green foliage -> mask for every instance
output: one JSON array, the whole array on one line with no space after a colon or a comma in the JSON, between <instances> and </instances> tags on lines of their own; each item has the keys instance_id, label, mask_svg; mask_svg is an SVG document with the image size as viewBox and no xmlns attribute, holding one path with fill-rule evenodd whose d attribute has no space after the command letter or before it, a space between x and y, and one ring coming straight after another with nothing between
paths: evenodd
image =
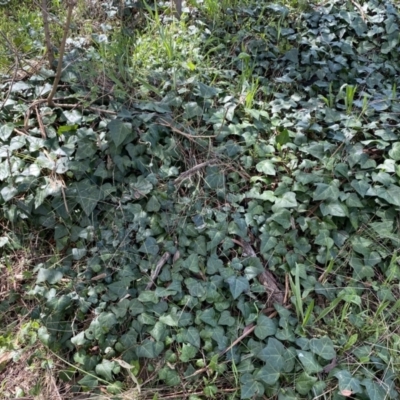
<instances>
[{"instance_id":1,"label":"green foliage","mask_svg":"<svg viewBox=\"0 0 400 400\"><path fill-rule=\"evenodd\" d=\"M54 351L67 350L82 376L78 383L87 391L106 383L110 394L122 391L120 361L149 369L157 365L157 381L171 387L187 383L200 367L208 372L203 391L211 398L218 393L216 378L233 372L242 399L277 396L281 399L314 398L331 392L333 398L352 395L362 398L398 398L399 339L394 333L398 323L395 286L400 278L398 262L400 189L398 114L399 61L397 53L400 15L393 3L369 1L366 18L349 2L335 0L295 16L283 5L208 1L202 9L213 21L186 18L180 24L164 22L158 10L149 6L150 21L138 34L122 77L115 65L120 48L104 34L88 49L75 48L67 55L63 83L56 96L77 107L49 108L37 102L45 128L45 137L37 120L29 119L25 136L20 134L24 112L39 94L49 93L49 81L38 75L9 85L10 92L0 114L0 218L10 225L24 224L53 243L56 256L35 266L36 281L27 294L40 302L38 338ZM116 85L107 100L97 98L98 92L79 78L89 65L100 69ZM267 266L279 285L291 291L286 304L273 303L259 276ZM10 251L12 241L4 233L0 246Z\"/></svg>"}]
</instances>

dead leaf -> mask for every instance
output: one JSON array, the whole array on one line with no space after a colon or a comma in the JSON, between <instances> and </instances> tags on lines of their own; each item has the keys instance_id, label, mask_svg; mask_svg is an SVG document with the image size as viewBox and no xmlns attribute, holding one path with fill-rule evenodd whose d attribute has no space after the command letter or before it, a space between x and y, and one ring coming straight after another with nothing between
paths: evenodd
<instances>
[{"instance_id":1,"label":"dead leaf","mask_svg":"<svg viewBox=\"0 0 400 400\"><path fill-rule=\"evenodd\" d=\"M2 354L0 354L0 364L5 364L9 362L13 357L13 356L12 352L6 352Z\"/></svg>"},{"instance_id":2,"label":"dead leaf","mask_svg":"<svg viewBox=\"0 0 400 400\"><path fill-rule=\"evenodd\" d=\"M352 391L347 389L344 389L340 391L340 394L343 396L348 397L352 395Z\"/></svg>"}]
</instances>

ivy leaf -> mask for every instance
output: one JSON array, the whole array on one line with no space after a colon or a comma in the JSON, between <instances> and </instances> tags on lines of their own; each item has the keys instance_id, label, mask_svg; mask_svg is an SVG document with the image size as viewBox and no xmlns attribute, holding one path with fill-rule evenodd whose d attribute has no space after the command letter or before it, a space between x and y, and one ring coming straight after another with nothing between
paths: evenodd
<instances>
[{"instance_id":1,"label":"ivy leaf","mask_svg":"<svg viewBox=\"0 0 400 400\"><path fill-rule=\"evenodd\" d=\"M256 356L263 361L270 364L277 371L282 371L285 365L285 348L281 342L274 338L269 338L267 346L259 352Z\"/></svg>"},{"instance_id":2,"label":"ivy leaf","mask_svg":"<svg viewBox=\"0 0 400 400\"><path fill-rule=\"evenodd\" d=\"M116 147L119 147L130 134L132 138L133 140L135 136L132 130L132 127L130 123L124 122L122 120L118 119L114 119L108 123L107 127L109 131L109 134Z\"/></svg>"},{"instance_id":3,"label":"ivy leaf","mask_svg":"<svg viewBox=\"0 0 400 400\"><path fill-rule=\"evenodd\" d=\"M386 390L380 385L376 382L373 381L369 379L364 379L362 383L365 387L369 398L371 400L384 400L388 398L388 394Z\"/></svg>"},{"instance_id":4,"label":"ivy leaf","mask_svg":"<svg viewBox=\"0 0 400 400\"><path fill-rule=\"evenodd\" d=\"M400 187L396 185L392 184L388 188L382 187L375 187L376 195L381 198L385 200L390 204L398 206L400 206Z\"/></svg>"},{"instance_id":5,"label":"ivy leaf","mask_svg":"<svg viewBox=\"0 0 400 400\"><path fill-rule=\"evenodd\" d=\"M256 168L259 173L260 172L265 173L263 174L275 176L276 174L276 172L274 164L269 160L264 160L260 162L256 165Z\"/></svg>"},{"instance_id":6,"label":"ivy leaf","mask_svg":"<svg viewBox=\"0 0 400 400\"><path fill-rule=\"evenodd\" d=\"M198 348L200 347L200 337L199 333L197 329L193 327L189 327L188 329L184 331L184 336L188 342L189 343L194 346Z\"/></svg>"},{"instance_id":7,"label":"ivy leaf","mask_svg":"<svg viewBox=\"0 0 400 400\"><path fill-rule=\"evenodd\" d=\"M298 204L296 200L296 194L293 192L286 192L282 197L275 200L274 209L283 208L292 208L297 207Z\"/></svg>"},{"instance_id":8,"label":"ivy leaf","mask_svg":"<svg viewBox=\"0 0 400 400\"><path fill-rule=\"evenodd\" d=\"M140 252L155 256L156 255L157 255L159 251L159 247L156 240L152 237L147 237L145 241L141 247L139 249Z\"/></svg>"},{"instance_id":9,"label":"ivy leaf","mask_svg":"<svg viewBox=\"0 0 400 400\"><path fill-rule=\"evenodd\" d=\"M225 280L228 284L232 295L234 299L237 299L242 293L247 292L250 288L248 280L244 277L231 276Z\"/></svg>"},{"instance_id":10,"label":"ivy leaf","mask_svg":"<svg viewBox=\"0 0 400 400\"><path fill-rule=\"evenodd\" d=\"M225 310L221 313L220 320L219 318L218 323L219 325L232 326L234 325L236 320L231 315L229 311Z\"/></svg>"},{"instance_id":11,"label":"ivy leaf","mask_svg":"<svg viewBox=\"0 0 400 400\"><path fill-rule=\"evenodd\" d=\"M48 282L50 284L54 284L58 282L62 279L63 275L64 274L60 271L56 269L50 269L40 268L38 274L37 278L36 283Z\"/></svg>"},{"instance_id":12,"label":"ivy leaf","mask_svg":"<svg viewBox=\"0 0 400 400\"><path fill-rule=\"evenodd\" d=\"M343 203L337 202L325 202L320 205L320 209L323 216L329 215L334 216L341 217L345 217L349 215L347 207Z\"/></svg>"},{"instance_id":13,"label":"ivy leaf","mask_svg":"<svg viewBox=\"0 0 400 400\"><path fill-rule=\"evenodd\" d=\"M312 352L320 356L324 359L327 360L331 360L335 358L336 354L332 340L328 337L324 336L324 337L318 339L316 338L311 339L309 343L310 349Z\"/></svg>"},{"instance_id":14,"label":"ivy leaf","mask_svg":"<svg viewBox=\"0 0 400 400\"><path fill-rule=\"evenodd\" d=\"M194 358L196 356L198 349L190 344L183 344L179 358L182 362L188 362Z\"/></svg>"},{"instance_id":15,"label":"ivy leaf","mask_svg":"<svg viewBox=\"0 0 400 400\"><path fill-rule=\"evenodd\" d=\"M156 358L155 342L149 340L145 340L145 341L142 345L137 347L136 352L136 353L138 357L149 358Z\"/></svg>"},{"instance_id":16,"label":"ivy leaf","mask_svg":"<svg viewBox=\"0 0 400 400\"><path fill-rule=\"evenodd\" d=\"M351 183L351 185L357 192L361 197L364 197L367 193L370 187L370 184L362 180L353 180Z\"/></svg>"},{"instance_id":17,"label":"ivy leaf","mask_svg":"<svg viewBox=\"0 0 400 400\"><path fill-rule=\"evenodd\" d=\"M98 386L98 381L94 376L90 375L85 375L82 379L78 381L78 384L85 388L92 390Z\"/></svg>"},{"instance_id":18,"label":"ivy leaf","mask_svg":"<svg viewBox=\"0 0 400 400\"><path fill-rule=\"evenodd\" d=\"M305 370L306 373L311 374L317 373L322 371L323 367L318 363L314 356L311 352L296 350L298 358L303 366Z\"/></svg>"},{"instance_id":19,"label":"ivy leaf","mask_svg":"<svg viewBox=\"0 0 400 400\"><path fill-rule=\"evenodd\" d=\"M306 372L302 372L296 379L296 391L302 395L305 395L310 392L313 387L314 383L319 379L311 376L306 373Z\"/></svg>"},{"instance_id":20,"label":"ivy leaf","mask_svg":"<svg viewBox=\"0 0 400 400\"><path fill-rule=\"evenodd\" d=\"M316 184L317 188L314 193L313 196L313 200L316 201L327 200L334 201L338 199L339 195L339 191L336 185L331 184L331 185L324 184L322 183L318 183L320 184Z\"/></svg>"},{"instance_id":21,"label":"ivy leaf","mask_svg":"<svg viewBox=\"0 0 400 400\"><path fill-rule=\"evenodd\" d=\"M5 202L7 202L13 198L18 192L18 191L15 187L11 187L5 186L0 192L0 193L3 198Z\"/></svg>"},{"instance_id":22,"label":"ivy leaf","mask_svg":"<svg viewBox=\"0 0 400 400\"><path fill-rule=\"evenodd\" d=\"M113 370L117 365L115 362L107 360L108 359L103 359L101 364L98 364L95 369L96 373L100 376L107 380L109 382L113 380Z\"/></svg>"},{"instance_id":23,"label":"ivy leaf","mask_svg":"<svg viewBox=\"0 0 400 400\"><path fill-rule=\"evenodd\" d=\"M97 185L93 185L87 178L83 180L78 182L71 185L71 189L77 194L73 195L73 196L82 208L86 215L90 216L93 211L100 200L103 198L101 190L99 189Z\"/></svg>"},{"instance_id":24,"label":"ivy leaf","mask_svg":"<svg viewBox=\"0 0 400 400\"><path fill-rule=\"evenodd\" d=\"M251 374L245 374L240 378L241 384L241 399L251 399L255 397L253 396L259 396L263 394L264 392L264 387L261 383L256 381Z\"/></svg>"},{"instance_id":25,"label":"ivy leaf","mask_svg":"<svg viewBox=\"0 0 400 400\"><path fill-rule=\"evenodd\" d=\"M346 390L350 390L354 393L360 393L363 391L362 390L359 379L353 377L349 371L345 370L342 370L337 372L333 375L339 380L339 390L341 391Z\"/></svg>"},{"instance_id":26,"label":"ivy leaf","mask_svg":"<svg viewBox=\"0 0 400 400\"><path fill-rule=\"evenodd\" d=\"M85 339L85 335L84 331L83 331L78 334L74 336L70 339L72 344L74 344L76 347L84 345L88 341Z\"/></svg>"},{"instance_id":27,"label":"ivy leaf","mask_svg":"<svg viewBox=\"0 0 400 400\"><path fill-rule=\"evenodd\" d=\"M257 379L262 381L267 385L274 385L278 380L280 376L280 370L270 362L267 362L263 367L256 372L255 377Z\"/></svg>"},{"instance_id":28,"label":"ivy leaf","mask_svg":"<svg viewBox=\"0 0 400 400\"><path fill-rule=\"evenodd\" d=\"M195 94L200 97L204 99L208 99L213 97L217 95L218 94L220 90L206 85L200 82L198 82L197 87L195 90Z\"/></svg>"},{"instance_id":29,"label":"ivy leaf","mask_svg":"<svg viewBox=\"0 0 400 400\"><path fill-rule=\"evenodd\" d=\"M2 140L4 142L9 138L13 131L15 127L14 124L10 123L5 123L7 124L2 124L0 127L0 140Z\"/></svg>"},{"instance_id":30,"label":"ivy leaf","mask_svg":"<svg viewBox=\"0 0 400 400\"><path fill-rule=\"evenodd\" d=\"M257 320L257 325L255 329L255 335L261 340L265 339L266 337L275 335L277 329L276 325L273 320L266 316L262 314L260 314Z\"/></svg>"},{"instance_id":31,"label":"ivy leaf","mask_svg":"<svg viewBox=\"0 0 400 400\"><path fill-rule=\"evenodd\" d=\"M289 142L290 141L289 132L287 129L283 129L275 138L276 143L280 144L282 146Z\"/></svg>"},{"instance_id":32,"label":"ivy leaf","mask_svg":"<svg viewBox=\"0 0 400 400\"><path fill-rule=\"evenodd\" d=\"M171 386L171 387L176 386L180 384L180 378L178 372L166 366L160 370L158 375L160 379L164 381L166 385Z\"/></svg>"},{"instance_id":33,"label":"ivy leaf","mask_svg":"<svg viewBox=\"0 0 400 400\"><path fill-rule=\"evenodd\" d=\"M184 107L185 113L184 111L183 118L188 119L195 117L197 117L202 116L203 112L203 109L199 106L197 102L188 102Z\"/></svg>"},{"instance_id":34,"label":"ivy leaf","mask_svg":"<svg viewBox=\"0 0 400 400\"><path fill-rule=\"evenodd\" d=\"M136 182L132 183L130 183L130 187L133 191L133 195L135 199L139 199L145 196L149 193L150 193L153 188L153 184L148 180L142 176L139 176Z\"/></svg>"},{"instance_id":35,"label":"ivy leaf","mask_svg":"<svg viewBox=\"0 0 400 400\"><path fill-rule=\"evenodd\" d=\"M398 161L400 160L400 144L399 142L395 142L395 144L394 142L390 151L389 149L389 155L393 160Z\"/></svg>"},{"instance_id":36,"label":"ivy leaf","mask_svg":"<svg viewBox=\"0 0 400 400\"><path fill-rule=\"evenodd\" d=\"M199 259L198 255L199 254L193 253L182 263L183 267L194 273L200 273L199 263Z\"/></svg>"}]
</instances>

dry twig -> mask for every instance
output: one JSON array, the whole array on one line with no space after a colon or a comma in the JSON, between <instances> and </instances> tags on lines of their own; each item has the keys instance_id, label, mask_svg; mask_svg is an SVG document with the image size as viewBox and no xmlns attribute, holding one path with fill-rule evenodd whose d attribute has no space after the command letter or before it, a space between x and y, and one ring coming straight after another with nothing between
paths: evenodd
<instances>
[{"instance_id":1,"label":"dry twig","mask_svg":"<svg viewBox=\"0 0 400 400\"><path fill-rule=\"evenodd\" d=\"M188 178L202 168L214 164L218 162L218 160L214 159L212 159L205 162L198 164L186 171L179 175L179 176L176 180L175 178L174 184L176 185L180 183L184 180Z\"/></svg>"},{"instance_id":2,"label":"dry twig","mask_svg":"<svg viewBox=\"0 0 400 400\"><path fill-rule=\"evenodd\" d=\"M150 282L148 284L147 283L146 290L150 290L151 288L155 283L155 281L159 274L162 268L168 260L170 256L170 253L166 251L158 262L155 269L152 273L150 278Z\"/></svg>"}]
</instances>

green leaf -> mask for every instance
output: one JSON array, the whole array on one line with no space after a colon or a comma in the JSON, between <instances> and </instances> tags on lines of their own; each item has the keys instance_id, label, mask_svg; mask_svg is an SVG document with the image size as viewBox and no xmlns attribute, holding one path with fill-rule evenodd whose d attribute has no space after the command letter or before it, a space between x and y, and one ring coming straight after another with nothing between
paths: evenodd
<instances>
[{"instance_id":1,"label":"green leaf","mask_svg":"<svg viewBox=\"0 0 400 400\"><path fill-rule=\"evenodd\" d=\"M172 313L164 316L160 316L159 319L159 321L168 326L170 326L175 327L179 325L179 319L177 315Z\"/></svg>"},{"instance_id":2,"label":"green leaf","mask_svg":"<svg viewBox=\"0 0 400 400\"><path fill-rule=\"evenodd\" d=\"M206 85L200 82L197 84L197 88L195 90L195 94L200 97L204 99L205 99L211 98L217 95L220 91L220 89L217 89Z\"/></svg>"},{"instance_id":3,"label":"green leaf","mask_svg":"<svg viewBox=\"0 0 400 400\"><path fill-rule=\"evenodd\" d=\"M85 338L85 332L83 331L78 334L74 336L70 339L72 344L74 344L76 347L81 346L82 346L87 343L87 340Z\"/></svg>"},{"instance_id":4,"label":"green leaf","mask_svg":"<svg viewBox=\"0 0 400 400\"><path fill-rule=\"evenodd\" d=\"M387 390L376 382L373 381L369 379L364 379L362 383L365 387L369 398L371 400L384 400L388 398L388 395Z\"/></svg>"},{"instance_id":5,"label":"green leaf","mask_svg":"<svg viewBox=\"0 0 400 400\"><path fill-rule=\"evenodd\" d=\"M184 330L184 334L183 336L187 341L189 343L198 348L200 347L200 336L198 330L194 327L190 327L186 330Z\"/></svg>"},{"instance_id":6,"label":"green leaf","mask_svg":"<svg viewBox=\"0 0 400 400\"><path fill-rule=\"evenodd\" d=\"M212 307L205 310L200 311L198 314L200 319L207 324L213 327L215 327L217 326L217 322L215 318L216 317L214 307L213 309Z\"/></svg>"},{"instance_id":7,"label":"green leaf","mask_svg":"<svg viewBox=\"0 0 400 400\"><path fill-rule=\"evenodd\" d=\"M361 393L362 391L361 384L360 386L360 381L356 378L354 378L348 370L342 370L337 372L333 375L339 380L339 390L341 391L346 390L350 390L354 393Z\"/></svg>"},{"instance_id":8,"label":"green leaf","mask_svg":"<svg viewBox=\"0 0 400 400\"><path fill-rule=\"evenodd\" d=\"M132 139L134 139L136 135L133 133L131 124L123 121L119 119L115 119L109 122L107 127L109 131L109 135L114 143L116 147L120 146L129 135L131 135Z\"/></svg>"},{"instance_id":9,"label":"green leaf","mask_svg":"<svg viewBox=\"0 0 400 400\"><path fill-rule=\"evenodd\" d=\"M390 151L389 149L389 155L393 160L398 161L400 160L400 144L399 142L395 142L395 144L394 142Z\"/></svg>"},{"instance_id":10,"label":"green leaf","mask_svg":"<svg viewBox=\"0 0 400 400\"><path fill-rule=\"evenodd\" d=\"M195 117L197 117L202 116L203 112L203 108L199 106L196 102L189 102L185 104L184 109L185 111L183 115L183 118L188 119Z\"/></svg>"},{"instance_id":11,"label":"green leaf","mask_svg":"<svg viewBox=\"0 0 400 400\"><path fill-rule=\"evenodd\" d=\"M290 211L284 208L280 209L271 216L270 220L272 220L276 222L284 228L288 230L291 226L291 215Z\"/></svg>"},{"instance_id":12,"label":"green leaf","mask_svg":"<svg viewBox=\"0 0 400 400\"><path fill-rule=\"evenodd\" d=\"M331 360L335 358L336 354L332 340L328 337L324 336L325 337L311 339L309 343L311 351L326 360Z\"/></svg>"},{"instance_id":13,"label":"green leaf","mask_svg":"<svg viewBox=\"0 0 400 400\"><path fill-rule=\"evenodd\" d=\"M135 199L139 199L145 196L149 193L150 193L153 188L153 184L147 180L147 179L142 176L139 176L136 182L130 184L130 187L133 191L133 195Z\"/></svg>"},{"instance_id":14,"label":"green leaf","mask_svg":"<svg viewBox=\"0 0 400 400\"><path fill-rule=\"evenodd\" d=\"M145 340L144 343L136 348L136 352L138 357L147 358L156 358L155 342L149 340Z\"/></svg>"},{"instance_id":15,"label":"green leaf","mask_svg":"<svg viewBox=\"0 0 400 400\"><path fill-rule=\"evenodd\" d=\"M274 365L269 362L267 362L263 367L256 372L255 377L257 380L261 380L262 381L267 385L274 385L278 380L280 376L280 369L277 369Z\"/></svg>"},{"instance_id":16,"label":"green leaf","mask_svg":"<svg viewBox=\"0 0 400 400\"><path fill-rule=\"evenodd\" d=\"M161 206L158 200L155 196L151 196L151 197L147 204L146 209L149 212L157 212L160 210Z\"/></svg>"},{"instance_id":17,"label":"green leaf","mask_svg":"<svg viewBox=\"0 0 400 400\"><path fill-rule=\"evenodd\" d=\"M5 186L0 192L1 196L2 196L4 201L7 202L13 198L18 192L17 188Z\"/></svg>"},{"instance_id":18,"label":"green leaf","mask_svg":"<svg viewBox=\"0 0 400 400\"><path fill-rule=\"evenodd\" d=\"M325 203L321 203L320 208L322 215L324 216L328 215L340 217L345 217L349 215L347 207L343 203L337 202L323 202Z\"/></svg>"},{"instance_id":19,"label":"green leaf","mask_svg":"<svg viewBox=\"0 0 400 400\"><path fill-rule=\"evenodd\" d=\"M317 188L314 193L313 198L314 201L328 200L333 201L337 200L339 196L339 191L336 185L329 185L321 183L317 183L319 184L316 184Z\"/></svg>"},{"instance_id":20,"label":"green leaf","mask_svg":"<svg viewBox=\"0 0 400 400\"><path fill-rule=\"evenodd\" d=\"M225 186L225 175L220 170L218 166L214 166L212 167L207 167L206 171L205 184L207 188L214 189L223 189Z\"/></svg>"},{"instance_id":21,"label":"green leaf","mask_svg":"<svg viewBox=\"0 0 400 400\"><path fill-rule=\"evenodd\" d=\"M159 251L159 247L156 240L152 237L147 237L145 241L141 247L139 248L139 252L145 253L153 256L157 255Z\"/></svg>"},{"instance_id":22,"label":"green leaf","mask_svg":"<svg viewBox=\"0 0 400 400\"><path fill-rule=\"evenodd\" d=\"M280 144L281 146L286 144L290 141L289 132L287 129L283 129L275 138L276 143Z\"/></svg>"},{"instance_id":23,"label":"green leaf","mask_svg":"<svg viewBox=\"0 0 400 400\"><path fill-rule=\"evenodd\" d=\"M185 280L185 284L187 287L191 296L196 297L201 297L205 295L206 294L206 290L202 282L192 278L189 278Z\"/></svg>"},{"instance_id":24,"label":"green leaf","mask_svg":"<svg viewBox=\"0 0 400 400\"><path fill-rule=\"evenodd\" d=\"M266 337L275 335L277 329L276 325L273 320L266 316L262 314L261 313L258 317L257 321L257 325L255 329L255 334L260 340L264 340Z\"/></svg>"},{"instance_id":25,"label":"green leaf","mask_svg":"<svg viewBox=\"0 0 400 400\"><path fill-rule=\"evenodd\" d=\"M158 297L154 291L146 290L148 291L142 291L139 296L138 299L140 302L150 302L156 304L160 301L159 300ZM131 306L132 308L132 305Z\"/></svg>"},{"instance_id":26,"label":"green leaf","mask_svg":"<svg viewBox=\"0 0 400 400\"><path fill-rule=\"evenodd\" d=\"M122 393L124 388L124 384L123 383L119 381L116 381L111 384L107 386L107 392L114 395L120 394Z\"/></svg>"},{"instance_id":27,"label":"green leaf","mask_svg":"<svg viewBox=\"0 0 400 400\"><path fill-rule=\"evenodd\" d=\"M64 274L60 271L55 269L48 269L40 268L38 274L37 278L36 283L48 282L50 284L54 284L58 282L62 279L63 275Z\"/></svg>"},{"instance_id":28,"label":"green leaf","mask_svg":"<svg viewBox=\"0 0 400 400\"><path fill-rule=\"evenodd\" d=\"M196 356L198 349L190 344L183 344L179 358L182 362L188 362L194 358Z\"/></svg>"},{"instance_id":29,"label":"green leaf","mask_svg":"<svg viewBox=\"0 0 400 400\"><path fill-rule=\"evenodd\" d=\"M296 391L302 395L305 395L310 392L314 384L318 379L318 378L310 376L306 372L302 372L296 379Z\"/></svg>"},{"instance_id":30,"label":"green leaf","mask_svg":"<svg viewBox=\"0 0 400 400\"><path fill-rule=\"evenodd\" d=\"M324 369L323 368L317 361L314 356L311 352L296 350L298 358L303 366L306 373L308 374L312 374L320 372Z\"/></svg>"},{"instance_id":31,"label":"green leaf","mask_svg":"<svg viewBox=\"0 0 400 400\"><path fill-rule=\"evenodd\" d=\"M98 364L95 369L96 373L97 374L105 379L110 382L113 380L113 372L114 368L118 365L113 361L110 361L106 359L103 359L101 364Z\"/></svg>"},{"instance_id":32,"label":"green leaf","mask_svg":"<svg viewBox=\"0 0 400 400\"><path fill-rule=\"evenodd\" d=\"M279 208L290 208L297 207L298 204L296 198L296 194L293 192L285 192L281 198L276 198L274 206L274 210L278 209Z\"/></svg>"},{"instance_id":33,"label":"green leaf","mask_svg":"<svg viewBox=\"0 0 400 400\"><path fill-rule=\"evenodd\" d=\"M0 127L0 140L2 140L4 142L9 138L13 131L15 127L14 124L10 123L2 124Z\"/></svg>"},{"instance_id":34,"label":"green leaf","mask_svg":"<svg viewBox=\"0 0 400 400\"><path fill-rule=\"evenodd\" d=\"M78 182L71 185L71 189L66 192L75 191L73 196L82 208L86 215L90 216L93 211L100 200L102 200L102 193L98 186L92 184L87 178L83 180Z\"/></svg>"},{"instance_id":35,"label":"green leaf","mask_svg":"<svg viewBox=\"0 0 400 400\"><path fill-rule=\"evenodd\" d=\"M234 325L236 320L231 315L229 311L225 310L221 313L220 319L218 321L218 325L232 326Z\"/></svg>"},{"instance_id":36,"label":"green leaf","mask_svg":"<svg viewBox=\"0 0 400 400\"><path fill-rule=\"evenodd\" d=\"M282 371L285 365L285 348L281 342L274 338L269 338L267 346L263 349L257 354L255 356L274 367L275 371Z\"/></svg>"},{"instance_id":37,"label":"green leaf","mask_svg":"<svg viewBox=\"0 0 400 400\"><path fill-rule=\"evenodd\" d=\"M353 180L351 183L351 185L357 192L361 197L364 197L367 193L370 187L370 184L362 180Z\"/></svg>"},{"instance_id":38,"label":"green leaf","mask_svg":"<svg viewBox=\"0 0 400 400\"><path fill-rule=\"evenodd\" d=\"M178 372L166 366L165 366L158 372L159 379L163 380L167 386L172 386L170 387L178 386L180 383L180 378Z\"/></svg>"},{"instance_id":39,"label":"green leaf","mask_svg":"<svg viewBox=\"0 0 400 400\"><path fill-rule=\"evenodd\" d=\"M250 286L248 280L244 277L231 276L224 281L228 283L232 295L234 299L237 299L242 293L247 292L250 288Z\"/></svg>"},{"instance_id":40,"label":"green leaf","mask_svg":"<svg viewBox=\"0 0 400 400\"><path fill-rule=\"evenodd\" d=\"M256 381L251 374L243 374L240 380L241 382L241 399L251 399L255 397L253 396L259 396L263 394L264 392L264 387L261 383Z\"/></svg>"},{"instance_id":41,"label":"green leaf","mask_svg":"<svg viewBox=\"0 0 400 400\"><path fill-rule=\"evenodd\" d=\"M167 334L166 326L161 321L157 321L154 326L150 333L155 340L159 342L165 339L165 337Z\"/></svg>"},{"instance_id":42,"label":"green leaf","mask_svg":"<svg viewBox=\"0 0 400 400\"><path fill-rule=\"evenodd\" d=\"M194 273L200 273L199 263L199 259L198 254L194 253L193 253L189 255L189 256L182 264L184 268Z\"/></svg>"},{"instance_id":43,"label":"green leaf","mask_svg":"<svg viewBox=\"0 0 400 400\"><path fill-rule=\"evenodd\" d=\"M264 160L260 162L256 165L256 167L257 171L262 172L267 175L271 175L275 177L276 173L275 167L272 161L268 160Z\"/></svg>"},{"instance_id":44,"label":"green leaf","mask_svg":"<svg viewBox=\"0 0 400 400\"><path fill-rule=\"evenodd\" d=\"M400 187L392 184L388 187L376 187L374 188L377 196L385 200L390 204L397 206L400 206Z\"/></svg>"},{"instance_id":45,"label":"green leaf","mask_svg":"<svg viewBox=\"0 0 400 400\"><path fill-rule=\"evenodd\" d=\"M85 388L92 390L98 386L98 380L93 376L89 375L85 375L82 379L78 381L78 384Z\"/></svg>"},{"instance_id":46,"label":"green leaf","mask_svg":"<svg viewBox=\"0 0 400 400\"><path fill-rule=\"evenodd\" d=\"M260 247L260 251L262 255L267 255L270 250L274 249L277 245L278 242L276 238L271 236L267 233L262 233L260 237L261 241Z\"/></svg>"}]
</instances>

